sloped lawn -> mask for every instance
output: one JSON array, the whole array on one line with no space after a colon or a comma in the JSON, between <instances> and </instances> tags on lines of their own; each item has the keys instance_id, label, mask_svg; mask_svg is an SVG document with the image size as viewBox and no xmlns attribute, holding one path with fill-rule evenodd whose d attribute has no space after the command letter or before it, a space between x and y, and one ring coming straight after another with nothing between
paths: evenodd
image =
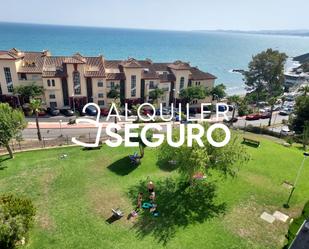
<instances>
[{"instance_id":1,"label":"sloped lawn","mask_svg":"<svg viewBox=\"0 0 309 249\"><path fill-rule=\"evenodd\" d=\"M190 213L190 207L198 205L199 196L186 202L186 195L167 182L177 178L177 172L161 168L156 165L157 155L156 149L146 149L142 165L135 167L129 163L128 156L137 149L103 147L99 150L86 151L78 147L63 148L28 152L16 154L16 158L8 161L5 156L1 157L0 174L0 192L10 192L32 198L37 209L35 226L30 233L30 240L26 248L36 249L41 248L48 249L109 248L205 248L209 249L216 248L281 248L284 243L288 225L277 221L273 224L269 224L258 218L263 211L272 212L279 210L294 217L298 216L304 204L309 198L309 160L307 161L296 189L289 210L283 210L282 205L287 199L289 190L282 185L283 181L293 182L302 159L302 150L295 148L286 148L272 141L262 138L258 138L261 142L261 148L248 147L248 151L251 156L249 163L241 168L236 178L225 178L214 174L205 181L217 183L216 194L211 207L201 208L198 216ZM151 179L158 184L158 206L161 213L158 219L142 213L135 221L127 220L127 216L134 207L134 191L144 187L143 183ZM106 221L111 215L111 208L121 207L126 216L110 225ZM68 154L67 158L61 159L61 154ZM205 200L200 200L202 205Z\"/></svg>"}]
</instances>

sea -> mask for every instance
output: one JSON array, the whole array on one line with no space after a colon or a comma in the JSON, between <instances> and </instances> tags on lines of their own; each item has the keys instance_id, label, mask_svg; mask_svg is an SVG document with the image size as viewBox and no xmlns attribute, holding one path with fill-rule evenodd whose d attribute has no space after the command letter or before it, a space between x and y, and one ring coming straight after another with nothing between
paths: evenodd
<instances>
[{"instance_id":1,"label":"sea","mask_svg":"<svg viewBox=\"0 0 309 249\"><path fill-rule=\"evenodd\" d=\"M222 83L226 85L228 94L244 94L245 88L242 75L237 73L233 73L231 69L247 69L248 64L251 60L252 56L268 48L276 49L286 53L290 58L287 67L292 65L291 58L298 55L309 52L309 37L274 35L252 34L225 32L187 31L173 31L151 30L128 29L47 25L7 23L0 23L0 50L7 50L14 47L22 50L35 51L50 50L53 55L71 55L77 52L90 56L103 55L108 59L125 59L131 57L138 59L142 59L149 58L153 61L160 62L172 62L176 60L180 60L188 62L202 70L213 74L217 77L216 84Z\"/></svg>"}]
</instances>

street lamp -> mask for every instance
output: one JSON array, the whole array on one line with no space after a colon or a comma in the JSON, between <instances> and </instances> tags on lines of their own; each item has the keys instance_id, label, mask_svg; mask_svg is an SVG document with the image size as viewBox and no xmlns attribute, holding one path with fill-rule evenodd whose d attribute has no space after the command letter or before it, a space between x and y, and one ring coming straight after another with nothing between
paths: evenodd
<instances>
[{"instance_id":1,"label":"street lamp","mask_svg":"<svg viewBox=\"0 0 309 249\"><path fill-rule=\"evenodd\" d=\"M76 111L75 109L75 105L74 96L75 96L73 92L72 96L73 106L74 115Z\"/></svg>"},{"instance_id":2,"label":"street lamp","mask_svg":"<svg viewBox=\"0 0 309 249\"><path fill-rule=\"evenodd\" d=\"M62 120L59 120L60 130L61 136L60 134L61 138L63 136L62 131Z\"/></svg>"},{"instance_id":3,"label":"street lamp","mask_svg":"<svg viewBox=\"0 0 309 249\"><path fill-rule=\"evenodd\" d=\"M290 193L287 201L283 206L285 208L289 208L289 203L296 186L297 183L299 179L302 169L303 169L306 158L309 156L309 152L305 152L303 153L304 157L303 160L298 170L298 172L293 186Z\"/></svg>"}]
</instances>

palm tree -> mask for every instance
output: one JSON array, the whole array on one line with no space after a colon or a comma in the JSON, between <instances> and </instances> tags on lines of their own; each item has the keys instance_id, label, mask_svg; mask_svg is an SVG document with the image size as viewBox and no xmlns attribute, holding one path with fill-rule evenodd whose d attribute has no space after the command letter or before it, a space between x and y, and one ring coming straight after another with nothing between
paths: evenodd
<instances>
[{"instance_id":1,"label":"palm tree","mask_svg":"<svg viewBox=\"0 0 309 249\"><path fill-rule=\"evenodd\" d=\"M164 93L164 90L157 87L158 88L156 88L153 90L149 92L149 96L152 100L155 105L159 104L158 103L158 99L161 98Z\"/></svg>"},{"instance_id":2,"label":"palm tree","mask_svg":"<svg viewBox=\"0 0 309 249\"><path fill-rule=\"evenodd\" d=\"M137 118L136 122L140 121L139 120L139 116L137 112L138 112L138 108L140 107L140 104L135 104L137 105L132 105L132 113L137 116Z\"/></svg>"},{"instance_id":3,"label":"palm tree","mask_svg":"<svg viewBox=\"0 0 309 249\"><path fill-rule=\"evenodd\" d=\"M38 140L41 141L42 139L39 125L39 121L38 119L39 115L38 114L42 107L42 101L39 99L31 99L30 102L30 109L35 113L36 123L37 132Z\"/></svg>"},{"instance_id":4,"label":"palm tree","mask_svg":"<svg viewBox=\"0 0 309 249\"><path fill-rule=\"evenodd\" d=\"M307 96L307 95L309 92L309 85L307 85L300 87L298 90L298 92L300 92L304 95L302 96Z\"/></svg>"},{"instance_id":5,"label":"palm tree","mask_svg":"<svg viewBox=\"0 0 309 249\"><path fill-rule=\"evenodd\" d=\"M238 109L239 104L240 106L241 100L240 96L236 95L231 95L233 96L228 97L228 101L233 104L233 108L232 119L230 121L231 125L233 125L233 121L235 117L236 108L237 109Z\"/></svg>"}]
</instances>

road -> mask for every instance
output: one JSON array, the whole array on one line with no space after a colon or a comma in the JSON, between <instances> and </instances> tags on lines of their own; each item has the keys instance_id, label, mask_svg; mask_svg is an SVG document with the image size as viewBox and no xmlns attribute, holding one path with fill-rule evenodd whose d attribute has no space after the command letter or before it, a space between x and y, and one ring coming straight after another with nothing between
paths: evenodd
<instances>
[{"instance_id":1,"label":"road","mask_svg":"<svg viewBox=\"0 0 309 249\"><path fill-rule=\"evenodd\" d=\"M43 123L49 123L53 124L53 128L41 128L41 133L43 138L50 139L59 137L61 135L71 137L77 137L81 136L90 137L88 136L94 137L96 136L97 128L78 128L73 126L68 128L63 128L64 125L61 125L59 121L61 120L63 124L66 124L69 120L71 118L75 119L75 117L71 117L56 116L54 117L40 117L39 121ZM260 127L261 126L268 126L268 119L263 119L252 121L247 121L244 119L240 119L233 125L236 127L243 127L246 125L251 125ZM287 120L287 116L281 116L276 113L273 116L273 120L272 124L277 126L269 128L279 133L281 130L282 125L282 120ZM37 138L37 131L34 125L31 125L32 128L26 128L22 133L24 139L33 139ZM33 118L27 118L27 121L33 124L36 120ZM106 117L100 118L100 122L106 122ZM104 129L102 129L102 137L106 134ZM112 118L109 122L115 122ZM92 117L82 117L85 118L94 118ZM231 116L230 112L227 116ZM123 121L124 119L123 115L122 117Z\"/></svg>"},{"instance_id":2,"label":"road","mask_svg":"<svg viewBox=\"0 0 309 249\"><path fill-rule=\"evenodd\" d=\"M295 239L290 247L290 249L308 249L309 247L309 231L306 229L305 228L304 223L302 227L299 231ZM309 222L309 219L306 221Z\"/></svg>"}]
</instances>

